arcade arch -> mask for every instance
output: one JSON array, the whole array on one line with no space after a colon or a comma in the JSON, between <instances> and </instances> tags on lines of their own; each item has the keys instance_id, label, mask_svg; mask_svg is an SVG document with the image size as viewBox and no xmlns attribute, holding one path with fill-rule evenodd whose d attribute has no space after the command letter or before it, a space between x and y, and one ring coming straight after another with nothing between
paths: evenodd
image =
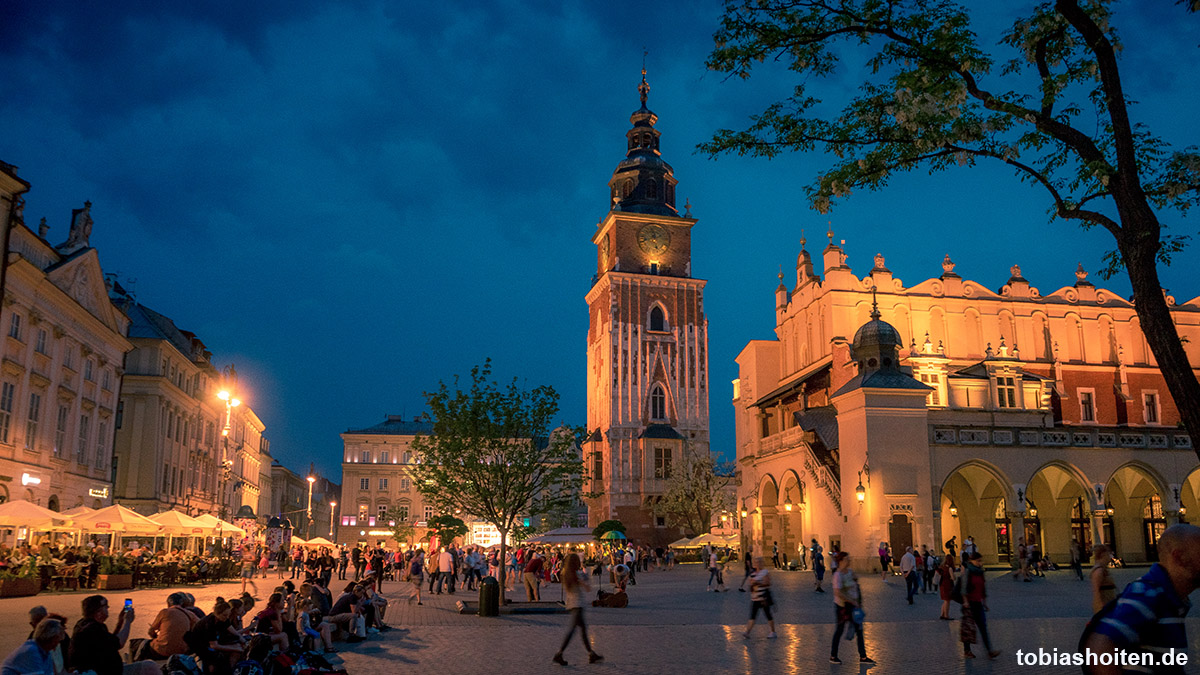
<instances>
[{"instance_id":1,"label":"arcade arch","mask_svg":"<svg viewBox=\"0 0 1200 675\"><path fill-rule=\"evenodd\" d=\"M1108 516L1104 518L1105 541L1113 547L1117 555L1127 562L1151 562L1157 560L1157 545L1159 537L1166 526L1166 515L1162 504L1167 493L1165 484L1157 473L1141 463L1132 462L1119 467L1108 480L1104 491Z\"/></svg>"},{"instance_id":2,"label":"arcade arch","mask_svg":"<svg viewBox=\"0 0 1200 675\"><path fill-rule=\"evenodd\" d=\"M996 466L977 460L958 466L943 482L941 494L941 537L944 542L956 536L957 551L961 551L963 543L968 536L972 537L987 565L1007 561L1011 545L1011 535L1006 517L998 521L995 513L1007 514L1009 504L1017 503L1011 482Z\"/></svg>"}]
</instances>

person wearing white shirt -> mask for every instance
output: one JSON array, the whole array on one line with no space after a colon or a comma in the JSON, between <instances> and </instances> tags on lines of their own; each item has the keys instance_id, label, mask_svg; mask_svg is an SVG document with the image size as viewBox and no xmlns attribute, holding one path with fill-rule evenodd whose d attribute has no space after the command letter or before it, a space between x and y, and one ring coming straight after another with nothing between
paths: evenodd
<instances>
[{"instance_id":1,"label":"person wearing white shirt","mask_svg":"<svg viewBox=\"0 0 1200 675\"><path fill-rule=\"evenodd\" d=\"M905 553L901 559L901 572L905 580L907 589L907 601L911 606L913 603L913 596L916 592L918 588L919 579L916 560L912 547L908 546Z\"/></svg>"}]
</instances>

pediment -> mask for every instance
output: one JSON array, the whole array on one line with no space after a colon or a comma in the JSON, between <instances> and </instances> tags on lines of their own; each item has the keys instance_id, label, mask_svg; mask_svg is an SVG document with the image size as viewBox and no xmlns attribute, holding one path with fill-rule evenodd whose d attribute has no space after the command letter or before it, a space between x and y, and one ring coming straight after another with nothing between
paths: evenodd
<instances>
[{"instance_id":1,"label":"pediment","mask_svg":"<svg viewBox=\"0 0 1200 675\"><path fill-rule=\"evenodd\" d=\"M89 248L75 254L47 271L47 279L110 329L120 334L124 333L115 308L109 299L98 257L96 250Z\"/></svg>"},{"instance_id":2,"label":"pediment","mask_svg":"<svg viewBox=\"0 0 1200 675\"><path fill-rule=\"evenodd\" d=\"M1044 300L1051 302L1060 302L1070 304L1082 304L1112 307L1132 308L1133 304L1118 294L1110 290L1101 288L1094 288L1095 300L1090 302L1086 299L1081 300L1080 290L1075 286L1065 286L1044 297Z\"/></svg>"}]
</instances>

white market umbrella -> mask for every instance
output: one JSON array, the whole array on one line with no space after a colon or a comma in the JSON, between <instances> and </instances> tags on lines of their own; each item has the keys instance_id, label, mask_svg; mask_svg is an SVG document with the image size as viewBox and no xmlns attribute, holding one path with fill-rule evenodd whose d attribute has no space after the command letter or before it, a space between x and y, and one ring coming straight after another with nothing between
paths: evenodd
<instances>
[{"instance_id":1,"label":"white market umbrella","mask_svg":"<svg viewBox=\"0 0 1200 675\"><path fill-rule=\"evenodd\" d=\"M309 544L309 542L302 538L294 535L291 537L290 544L292 546L305 546Z\"/></svg>"},{"instance_id":2,"label":"white market umbrella","mask_svg":"<svg viewBox=\"0 0 1200 675\"><path fill-rule=\"evenodd\" d=\"M96 510L83 505L80 505L62 512L62 515L67 517L74 518L92 513Z\"/></svg>"},{"instance_id":3,"label":"white market umbrella","mask_svg":"<svg viewBox=\"0 0 1200 675\"><path fill-rule=\"evenodd\" d=\"M115 504L73 519L72 523L76 529L87 532L97 532L127 534L145 534L156 535L162 531L162 525L119 504Z\"/></svg>"},{"instance_id":4,"label":"white market umbrella","mask_svg":"<svg viewBox=\"0 0 1200 675\"><path fill-rule=\"evenodd\" d=\"M61 513L50 510L26 500L17 500L0 504L0 527L12 528L27 527L31 530L56 529L70 524L70 518Z\"/></svg>"},{"instance_id":5,"label":"white market umbrella","mask_svg":"<svg viewBox=\"0 0 1200 675\"><path fill-rule=\"evenodd\" d=\"M163 532L169 535L202 536L210 534L217 529L216 526L204 523L195 518L174 510L158 513L148 518L163 527Z\"/></svg>"},{"instance_id":6,"label":"white market umbrella","mask_svg":"<svg viewBox=\"0 0 1200 675\"><path fill-rule=\"evenodd\" d=\"M233 524L216 517L210 514L202 514L194 519L217 530L217 536L246 535L245 530Z\"/></svg>"},{"instance_id":7,"label":"white market umbrella","mask_svg":"<svg viewBox=\"0 0 1200 675\"><path fill-rule=\"evenodd\" d=\"M305 545L315 547L324 547L331 548L336 546L335 544L327 539L319 536L303 544Z\"/></svg>"}]
</instances>

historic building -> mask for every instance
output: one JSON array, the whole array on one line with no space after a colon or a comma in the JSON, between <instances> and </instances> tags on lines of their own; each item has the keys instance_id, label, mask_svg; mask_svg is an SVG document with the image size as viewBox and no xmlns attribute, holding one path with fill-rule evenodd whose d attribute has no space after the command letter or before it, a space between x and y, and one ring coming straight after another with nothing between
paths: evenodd
<instances>
[{"instance_id":1,"label":"historic building","mask_svg":"<svg viewBox=\"0 0 1200 675\"><path fill-rule=\"evenodd\" d=\"M740 511L746 544L767 551L776 540L789 556L810 539L851 552L860 568L871 565L880 541L889 541L897 552L910 543L942 550L943 541L973 537L988 563L1006 563L1022 539L1036 544L1055 561L1067 562L1071 540L1110 543L1126 561L1154 560L1158 537L1168 524L1199 512L1200 476L1197 459L1128 300L1090 283L1081 266L1072 284L1042 295L1013 265L1010 279L997 291L960 276L947 255L940 276L909 287L892 275L879 254L866 277L855 277L831 231L819 275L802 239L794 284L780 283L775 293L776 339L750 341L737 358L740 373L734 383ZM1200 362L1200 297L1181 304L1167 298L1192 363Z\"/></svg>"},{"instance_id":2,"label":"historic building","mask_svg":"<svg viewBox=\"0 0 1200 675\"><path fill-rule=\"evenodd\" d=\"M340 517L336 543L352 545L381 542L392 547L396 547L386 514L394 508L402 520L420 528L434 515L432 507L427 506L413 483L409 470L415 459L411 446L413 439L419 434L432 434L432 424L419 419L405 420L400 416L388 415L383 422L366 428L348 430L341 435L344 446L343 454Z\"/></svg>"},{"instance_id":3,"label":"historic building","mask_svg":"<svg viewBox=\"0 0 1200 675\"><path fill-rule=\"evenodd\" d=\"M132 348L125 336L129 319L109 301L97 251L88 244L93 223L89 203L73 211L66 240L57 246L50 244L45 218L35 232L24 223L22 194L30 188L11 165L0 163L0 221L5 227L5 257L0 277L3 299L0 322L6 336L0 368L0 501L25 498L56 511L82 505L97 507L112 503L112 447L124 353Z\"/></svg>"},{"instance_id":4,"label":"historic building","mask_svg":"<svg viewBox=\"0 0 1200 675\"><path fill-rule=\"evenodd\" d=\"M587 502L590 526L607 519L620 519L629 529L629 536L639 541L665 543L678 538L652 510L655 498L661 495L672 467L686 452L709 453L707 320L703 307L704 280L692 278L691 237L696 220L687 212L680 216L675 204L676 181L671 167L661 156L657 116L645 106L649 90L644 71L639 90L642 106L631 115L632 128L627 132L627 153L609 180L610 209L591 236L597 252L596 274L586 297L589 313L587 344L587 423L590 434L583 448L593 486L602 495Z\"/></svg>"},{"instance_id":5,"label":"historic building","mask_svg":"<svg viewBox=\"0 0 1200 675\"><path fill-rule=\"evenodd\" d=\"M270 466L270 502L263 512L263 516L284 516L293 526L294 535L309 539L320 537L333 540L336 530L336 509L340 499L340 485L320 475L311 464L306 474L295 473L275 460ZM311 523L309 518L311 504Z\"/></svg>"}]
</instances>

